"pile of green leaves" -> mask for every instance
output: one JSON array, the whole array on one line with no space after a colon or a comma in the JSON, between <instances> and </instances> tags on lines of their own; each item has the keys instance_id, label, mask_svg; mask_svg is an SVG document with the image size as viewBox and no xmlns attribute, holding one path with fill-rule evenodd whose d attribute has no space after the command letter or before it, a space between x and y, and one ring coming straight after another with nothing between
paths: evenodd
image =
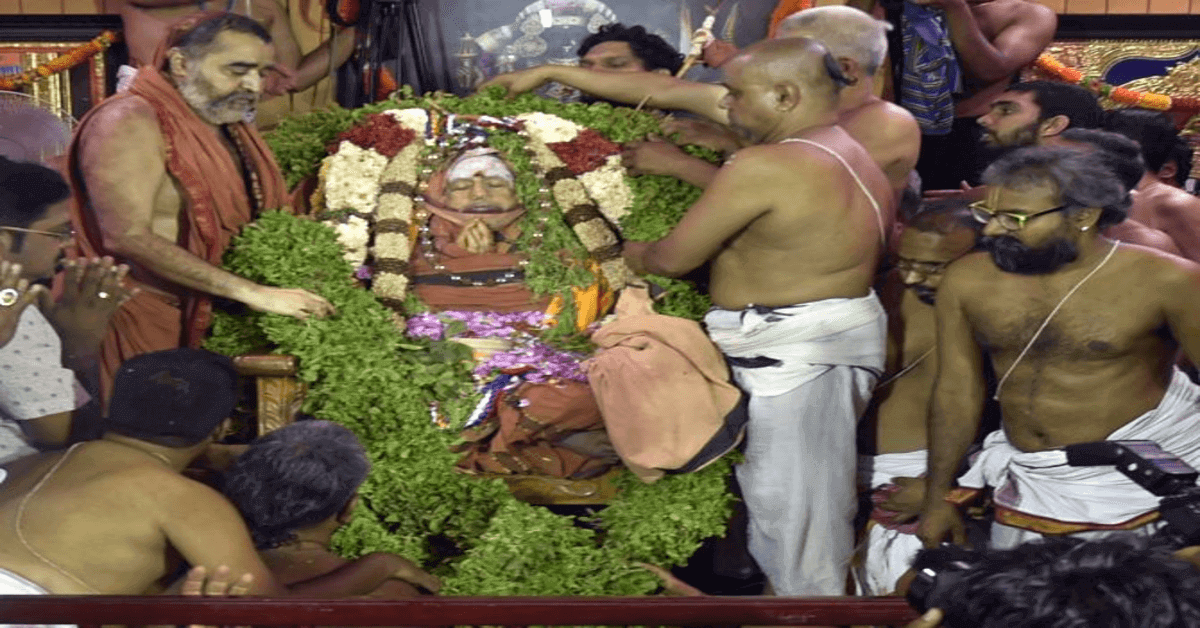
<instances>
[{"instance_id":1,"label":"pile of green leaves","mask_svg":"<svg viewBox=\"0 0 1200 628\"><path fill-rule=\"evenodd\" d=\"M619 480L621 491L589 526L513 499L501 481L468 477L453 471L456 455L448 451L456 436L431 425L430 405L459 420L466 416L474 402L469 367L459 345L406 338L393 324L391 312L349 279L352 269L343 259L333 231L318 223L275 212L265 214L235 240L226 258L227 269L262 284L309 289L331 300L338 312L329 318L304 321L265 313L217 314L208 348L232 355L270 349L299 357L300 378L310 385L303 410L318 418L335 421L353 430L363 442L374 467L361 490L362 504L354 520L334 539L337 550L351 557L374 551L393 551L412 558L444 579L445 593L479 595L633 595L653 592L658 581L634 563L647 562L666 566L682 564L705 538L723 533L733 498L724 488L730 464L721 460L698 474L669 477L647 486L627 474ZM447 556L430 545L436 539L453 545L457 555Z\"/></svg>"}]
</instances>

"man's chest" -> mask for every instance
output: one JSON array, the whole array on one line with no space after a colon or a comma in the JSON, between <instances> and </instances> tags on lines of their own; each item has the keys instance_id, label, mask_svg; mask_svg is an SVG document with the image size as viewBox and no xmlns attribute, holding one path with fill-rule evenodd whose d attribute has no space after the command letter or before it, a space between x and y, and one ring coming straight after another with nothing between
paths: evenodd
<instances>
[{"instance_id":1,"label":"man's chest","mask_svg":"<svg viewBox=\"0 0 1200 628\"><path fill-rule=\"evenodd\" d=\"M977 342L993 353L1020 353L1028 347L1029 356L1075 360L1105 359L1125 354L1152 336L1165 336L1165 318L1156 300L1134 292L1096 284L1086 291L1082 289L1063 302L1063 297L1070 289L998 289L987 299L977 299L966 311Z\"/></svg>"}]
</instances>

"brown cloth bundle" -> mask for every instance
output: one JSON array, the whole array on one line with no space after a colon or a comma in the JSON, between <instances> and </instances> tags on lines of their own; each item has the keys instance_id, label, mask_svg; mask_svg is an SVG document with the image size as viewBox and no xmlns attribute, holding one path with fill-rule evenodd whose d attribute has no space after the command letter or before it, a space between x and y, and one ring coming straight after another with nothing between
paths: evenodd
<instances>
[{"instance_id":1,"label":"brown cloth bundle","mask_svg":"<svg viewBox=\"0 0 1200 628\"><path fill-rule=\"evenodd\" d=\"M648 484L668 473L696 472L739 444L748 417L743 393L730 382L730 373L722 355L696 322L654 313L646 287L628 286L617 303L617 320L602 327L591 338L601 350L584 366L612 444L626 465Z\"/></svg>"},{"instance_id":2,"label":"brown cloth bundle","mask_svg":"<svg viewBox=\"0 0 1200 628\"><path fill-rule=\"evenodd\" d=\"M602 446L590 452L583 448L564 444L569 437L596 432L603 437L603 424L591 392L585 383L573 381L564 381L559 383L524 383L510 395L505 395L497 401L497 410L483 424L465 431L463 435L468 442L457 449L468 453L456 464L460 470L470 473L537 475L564 478L588 478L597 476L612 466L616 459L606 456Z\"/></svg>"},{"instance_id":3,"label":"brown cloth bundle","mask_svg":"<svg viewBox=\"0 0 1200 628\"><path fill-rule=\"evenodd\" d=\"M210 264L219 265L232 237L253 218L255 209L285 208L290 200L281 172L268 146L254 127L243 123L226 125L241 154L243 163L237 165L213 128L200 119L161 71L168 51L182 34L213 13L194 15L174 25L167 39L159 47L153 67L142 67L128 92L112 96L88 113L79 124L68 156L69 172L75 196L71 218L76 232L77 255L90 257L112 255L105 247L99 223L90 204L79 160L79 139L94 130L89 127L99 111L126 98L141 98L154 108L166 146L166 168L183 189L184 206L179 218L180 235L177 244ZM119 364L134 355L184 346L198 348L211 322L212 304L209 295L179 287L174 296L146 287L116 314L101 348L101 384L106 398ZM262 205L256 208L242 176L243 166L254 175Z\"/></svg>"}]
</instances>

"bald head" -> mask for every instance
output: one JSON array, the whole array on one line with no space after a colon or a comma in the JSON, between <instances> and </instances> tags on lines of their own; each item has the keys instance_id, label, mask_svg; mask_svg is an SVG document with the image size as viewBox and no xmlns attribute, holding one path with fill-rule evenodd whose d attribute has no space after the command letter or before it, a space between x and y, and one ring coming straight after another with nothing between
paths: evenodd
<instances>
[{"instance_id":1,"label":"bald head","mask_svg":"<svg viewBox=\"0 0 1200 628\"><path fill-rule=\"evenodd\" d=\"M837 62L824 45L815 39L800 37L761 41L747 48L732 61L739 65L738 69L770 84L794 83L810 94L835 98L842 87L850 83Z\"/></svg>"},{"instance_id":2,"label":"bald head","mask_svg":"<svg viewBox=\"0 0 1200 628\"><path fill-rule=\"evenodd\" d=\"M888 23L877 19L856 8L838 5L818 7L797 12L784 19L780 24L776 38L804 37L818 40L827 47L834 57L849 59L857 63L865 76L873 76L882 63L887 51L886 33L891 27Z\"/></svg>"}]
</instances>

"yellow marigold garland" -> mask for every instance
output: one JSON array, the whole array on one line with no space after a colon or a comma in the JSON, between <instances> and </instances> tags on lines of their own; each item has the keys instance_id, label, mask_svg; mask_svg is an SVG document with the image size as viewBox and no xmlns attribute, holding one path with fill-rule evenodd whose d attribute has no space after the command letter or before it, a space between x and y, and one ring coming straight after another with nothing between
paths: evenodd
<instances>
[{"instance_id":1,"label":"yellow marigold garland","mask_svg":"<svg viewBox=\"0 0 1200 628\"><path fill-rule=\"evenodd\" d=\"M67 52L46 63L12 76L0 76L0 90L12 91L30 84L37 79L51 76L78 66L95 55L105 50L122 37L117 31L105 31L91 41Z\"/></svg>"},{"instance_id":2,"label":"yellow marigold garland","mask_svg":"<svg viewBox=\"0 0 1200 628\"><path fill-rule=\"evenodd\" d=\"M1048 53L1042 53L1035 63L1035 67L1040 71L1058 80L1081 85L1119 104L1163 111L1173 110L1194 112L1200 110L1200 99L1189 97L1173 97L1169 95L1137 91L1110 85L1098 77L1085 75L1078 70L1067 67Z\"/></svg>"}]
</instances>

